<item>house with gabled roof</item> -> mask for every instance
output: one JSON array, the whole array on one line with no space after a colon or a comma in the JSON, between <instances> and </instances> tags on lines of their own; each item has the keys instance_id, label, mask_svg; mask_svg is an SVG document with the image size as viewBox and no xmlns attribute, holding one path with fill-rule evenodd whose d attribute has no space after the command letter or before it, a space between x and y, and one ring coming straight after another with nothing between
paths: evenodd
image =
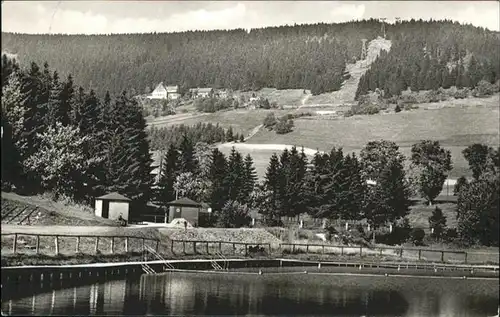
<instances>
[{"instance_id":1,"label":"house with gabled roof","mask_svg":"<svg viewBox=\"0 0 500 317\"><path fill-rule=\"evenodd\" d=\"M160 82L150 95L147 96L148 99L157 99L155 100L163 99L174 100L179 98L180 96L179 89L178 85L172 86L166 86L161 82Z\"/></svg>"}]
</instances>

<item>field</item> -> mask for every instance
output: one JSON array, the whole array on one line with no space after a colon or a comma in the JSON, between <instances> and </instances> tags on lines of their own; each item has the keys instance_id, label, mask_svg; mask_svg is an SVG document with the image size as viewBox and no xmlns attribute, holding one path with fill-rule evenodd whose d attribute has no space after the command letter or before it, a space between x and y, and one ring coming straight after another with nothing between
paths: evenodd
<instances>
[{"instance_id":1,"label":"field","mask_svg":"<svg viewBox=\"0 0 500 317\"><path fill-rule=\"evenodd\" d=\"M295 129L290 133L281 135L262 129L246 143L259 144L285 144L301 146L324 151L328 151L333 147L343 147L346 152L359 152L368 141L384 139L396 142L407 157L410 153L411 145L423 139L439 140L442 145L451 151L454 168L449 177L458 177L462 175L470 175L467 163L460 152L467 146L477 142L485 143L494 146L498 146L499 140L499 120L498 95L491 98L483 99L485 106L447 107L436 110L430 110L418 109L413 111L369 116L357 116L333 120L322 120L317 117L303 118L295 120ZM261 155L255 150L256 161L264 158L269 150L267 150ZM255 162L259 167L264 164Z\"/></svg>"},{"instance_id":2,"label":"field","mask_svg":"<svg viewBox=\"0 0 500 317\"><path fill-rule=\"evenodd\" d=\"M232 127L235 133L242 133L246 136L257 126L261 124L266 116L270 113L274 113L278 116L288 113L288 111L282 110L253 110L239 109L237 110L224 111L208 114L184 114L159 118L149 123L150 126L160 127L169 126L180 124L190 125L194 125L200 122L218 124L225 128Z\"/></svg>"}]
</instances>

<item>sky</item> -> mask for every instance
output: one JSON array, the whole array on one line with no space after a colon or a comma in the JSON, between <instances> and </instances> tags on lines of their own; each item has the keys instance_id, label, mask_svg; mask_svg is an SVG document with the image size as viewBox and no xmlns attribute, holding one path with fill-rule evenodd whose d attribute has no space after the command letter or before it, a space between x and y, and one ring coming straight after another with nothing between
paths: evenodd
<instances>
[{"instance_id":1,"label":"sky","mask_svg":"<svg viewBox=\"0 0 500 317\"><path fill-rule=\"evenodd\" d=\"M248 29L260 27L324 22L331 23L374 18L385 18L389 21L394 21L396 17L403 19L448 19L483 27L496 31L500 30L499 13L499 1L122 1L3 1L2 6L2 31L34 34L42 33L89 34L131 33L170 32L193 30L233 29L238 28Z\"/></svg>"}]
</instances>

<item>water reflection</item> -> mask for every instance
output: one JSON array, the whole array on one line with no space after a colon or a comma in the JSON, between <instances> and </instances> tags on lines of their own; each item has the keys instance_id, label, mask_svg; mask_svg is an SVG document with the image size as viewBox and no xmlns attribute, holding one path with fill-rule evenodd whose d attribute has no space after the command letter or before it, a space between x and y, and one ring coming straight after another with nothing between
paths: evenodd
<instances>
[{"instance_id":1,"label":"water reflection","mask_svg":"<svg viewBox=\"0 0 500 317\"><path fill-rule=\"evenodd\" d=\"M115 281L57 290L2 302L2 310L13 315L193 315L278 315L383 316L490 316L496 314L498 299L498 281L473 280L417 279L370 277L299 275L262 276L222 275L178 273L169 273L161 275L144 275L139 279Z\"/></svg>"}]
</instances>

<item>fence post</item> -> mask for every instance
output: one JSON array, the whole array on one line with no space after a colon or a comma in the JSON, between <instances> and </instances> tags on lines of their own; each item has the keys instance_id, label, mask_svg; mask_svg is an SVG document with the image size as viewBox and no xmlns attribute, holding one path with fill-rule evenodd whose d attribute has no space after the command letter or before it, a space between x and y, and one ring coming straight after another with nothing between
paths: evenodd
<instances>
[{"instance_id":1,"label":"fence post","mask_svg":"<svg viewBox=\"0 0 500 317\"><path fill-rule=\"evenodd\" d=\"M36 254L39 254L40 250L40 237L38 234L36 237Z\"/></svg>"},{"instance_id":2,"label":"fence post","mask_svg":"<svg viewBox=\"0 0 500 317\"><path fill-rule=\"evenodd\" d=\"M16 254L17 250L17 233L14 234L13 249L13 253Z\"/></svg>"},{"instance_id":3,"label":"fence post","mask_svg":"<svg viewBox=\"0 0 500 317\"><path fill-rule=\"evenodd\" d=\"M465 256L464 263L467 264L467 260L468 254L469 253L465 252Z\"/></svg>"},{"instance_id":4,"label":"fence post","mask_svg":"<svg viewBox=\"0 0 500 317\"><path fill-rule=\"evenodd\" d=\"M197 254L196 245L196 241L194 241L193 244L193 248L194 254Z\"/></svg>"},{"instance_id":5,"label":"fence post","mask_svg":"<svg viewBox=\"0 0 500 317\"><path fill-rule=\"evenodd\" d=\"M125 249L125 253L128 253L128 245L129 239L127 236L125 239L125 247L124 245Z\"/></svg>"},{"instance_id":6,"label":"fence post","mask_svg":"<svg viewBox=\"0 0 500 317\"><path fill-rule=\"evenodd\" d=\"M245 256L247 256L248 252L247 248L248 246L245 242Z\"/></svg>"},{"instance_id":7,"label":"fence post","mask_svg":"<svg viewBox=\"0 0 500 317\"><path fill-rule=\"evenodd\" d=\"M97 235L95 245L95 254L97 254L98 250L99 241L99 237Z\"/></svg>"},{"instance_id":8,"label":"fence post","mask_svg":"<svg viewBox=\"0 0 500 317\"><path fill-rule=\"evenodd\" d=\"M114 237L111 237L111 242L110 244L111 254L115 253L114 252Z\"/></svg>"},{"instance_id":9,"label":"fence post","mask_svg":"<svg viewBox=\"0 0 500 317\"><path fill-rule=\"evenodd\" d=\"M441 262L445 263L444 262L444 251L441 251Z\"/></svg>"},{"instance_id":10,"label":"fence post","mask_svg":"<svg viewBox=\"0 0 500 317\"><path fill-rule=\"evenodd\" d=\"M233 244L233 254L237 253L236 252L236 247L234 242Z\"/></svg>"},{"instance_id":11,"label":"fence post","mask_svg":"<svg viewBox=\"0 0 500 317\"><path fill-rule=\"evenodd\" d=\"M360 257L362 257L362 246L360 246Z\"/></svg>"},{"instance_id":12,"label":"fence post","mask_svg":"<svg viewBox=\"0 0 500 317\"><path fill-rule=\"evenodd\" d=\"M402 258L403 254L403 248L401 248L400 251L400 258Z\"/></svg>"},{"instance_id":13,"label":"fence post","mask_svg":"<svg viewBox=\"0 0 500 317\"><path fill-rule=\"evenodd\" d=\"M157 240L156 243L155 251L158 253L159 251L159 240Z\"/></svg>"},{"instance_id":14,"label":"fence post","mask_svg":"<svg viewBox=\"0 0 500 317\"><path fill-rule=\"evenodd\" d=\"M306 253L309 253L309 244L307 244L306 249Z\"/></svg>"},{"instance_id":15,"label":"fence post","mask_svg":"<svg viewBox=\"0 0 500 317\"><path fill-rule=\"evenodd\" d=\"M146 249L145 248L145 240L146 239L142 238L142 250Z\"/></svg>"},{"instance_id":16,"label":"fence post","mask_svg":"<svg viewBox=\"0 0 500 317\"><path fill-rule=\"evenodd\" d=\"M423 250L419 249L418 252L418 259L421 260L421 251Z\"/></svg>"},{"instance_id":17,"label":"fence post","mask_svg":"<svg viewBox=\"0 0 500 317\"><path fill-rule=\"evenodd\" d=\"M171 252L174 253L174 240L171 240Z\"/></svg>"},{"instance_id":18,"label":"fence post","mask_svg":"<svg viewBox=\"0 0 500 317\"><path fill-rule=\"evenodd\" d=\"M380 249L379 252L380 250L379 254L381 257L383 253L383 249L381 247Z\"/></svg>"},{"instance_id":19,"label":"fence post","mask_svg":"<svg viewBox=\"0 0 500 317\"><path fill-rule=\"evenodd\" d=\"M341 246L341 255L345 254L344 253L344 248L345 247Z\"/></svg>"},{"instance_id":20,"label":"fence post","mask_svg":"<svg viewBox=\"0 0 500 317\"><path fill-rule=\"evenodd\" d=\"M78 236L76 242L76 253L79 253L80 251L80 236Z\"/></svg>"},{"instance_id":21,"label":"fence post","mask_svg":"<svg viewBox=\"0 0 500 317\"><path fill-rule=\"evenodd\" d=\"M222 249L221 242L219 242L219 251L222 255Z\"/></svg>"},{"instance_id":22,"label":"fence post","mask_svg":"<svg viewBox=\"0 0 500 317\"><path fill-rule=\"evenodd\" d=\"M295 244L292 244L292 253L295 253Z\"/></svg>"},{"instance_id":23,"label":"fence post","mask_svg":"<svg viewBox=\"0 0 500 317\"><path fill-rule=\"evenodd\" d=\"M185 242L183 239L182 243L183 241L183 253L186 254L186 249L185 251L186 245L185 247Z\"/></svg>"},{"instance_id":24,"label":"fence post","mask_svg":"<svg viewBox=\"0 0 500 317\"><path fill-rule=\"evenodd\" d=\"M57 234L55 237L55 255L59 255L59 240Z\"/></svg>"},{"instance_id":25,"label":"fence post","mask_svg":"<svg viewBox=\"0 0 500 317\"><path fill-rule=\"evenodd\" d=\"M269 250L269 254L271 254L272 253L271 244L272 243L268 243Z\"/></svg>"},{"instance_id":26,"label":"fence post","mask_svg":"<svg viewBox=\"0 0 500 317\"><path fill-rule=\"evenodd\" d=\"M208 256L209 253L209 242L206 242L206 252Z\"/></svg>"}]
</instances>

